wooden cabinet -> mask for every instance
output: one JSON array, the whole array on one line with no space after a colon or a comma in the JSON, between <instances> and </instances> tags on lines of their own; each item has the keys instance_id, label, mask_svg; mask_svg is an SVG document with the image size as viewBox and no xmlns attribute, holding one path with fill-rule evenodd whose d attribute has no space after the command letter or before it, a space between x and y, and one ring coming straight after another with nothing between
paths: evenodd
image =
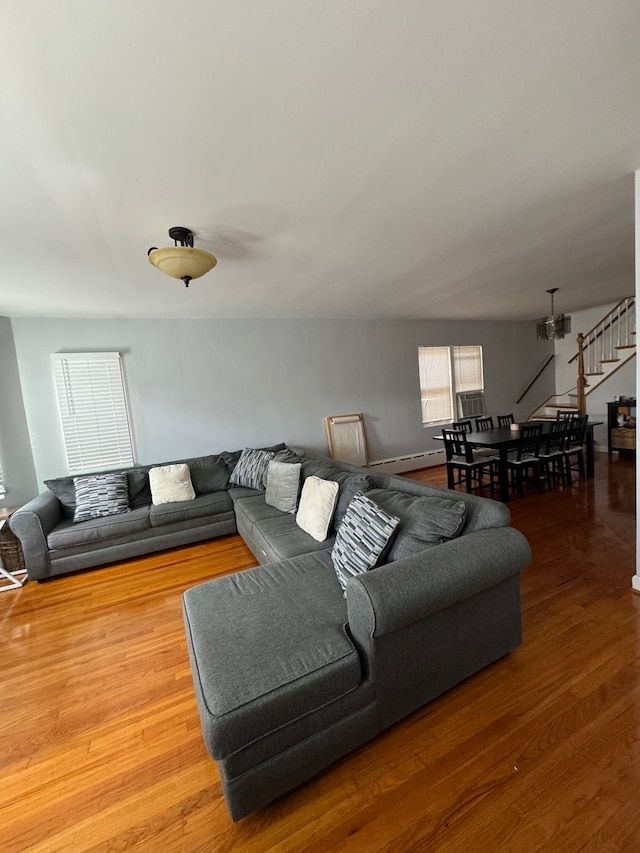
<instances>
[{"instance_id":1,"label":"wooden cabinet","mask_svg":"<svg viewBox=\"0 0 640 853\"><path fill-rule=\"evenodd\" d=\"M614 451L636 451L636 431L635 427L636 415L636 398L624 398L620 400L607 403L608 413L607 423L608 429L608 451L609 455ZM630 424L635 425L630 429Z\"/></svg>"}]
</instances>

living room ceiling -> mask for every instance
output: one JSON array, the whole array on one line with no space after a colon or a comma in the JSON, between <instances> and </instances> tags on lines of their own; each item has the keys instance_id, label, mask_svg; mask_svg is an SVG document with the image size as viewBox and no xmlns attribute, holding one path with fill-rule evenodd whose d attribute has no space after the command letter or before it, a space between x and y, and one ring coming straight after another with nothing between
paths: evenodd
<instances>
[{"instance_id":1,"label":"living room ceiling","mask_svg":"<svg viewBox=\"0 0 640 853\"><path fill-rule=\"evenodd\" d=\"M162 0L6 0L0 41L1 97L0 316L224 318L279 317L532 319L548 313L548 288L557 287L556 308L565 312L616 300L634 292L633 172L640 167L640 4L635 0L555 0L349 0L185 0L179 5ZM195 231L195 245L216 254L219 266L186 289L148 264L147 248L171 244L166 231L177 224Z\"/></svg>"}]
</instances>

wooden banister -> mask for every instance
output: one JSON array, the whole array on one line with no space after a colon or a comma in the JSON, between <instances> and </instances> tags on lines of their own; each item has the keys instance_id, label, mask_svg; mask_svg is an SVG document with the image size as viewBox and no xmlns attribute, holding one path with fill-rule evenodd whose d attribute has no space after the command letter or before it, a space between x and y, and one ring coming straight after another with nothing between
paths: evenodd
<instances>
[{"instance_id":1,"label":"wooden banister","mask_svg":"<svg viewBox=\"0 0 640 853\"><path fill-rule=\"evenodd\" d=\"M606 321L606 317L611 317L624 303L628 304L620 311L619 318L623 316L630 309L631 305L635 304L635 299L632 297L627 297L619 302L606 316L592 327L583 337L588 340L591 334L602 325L600 331L596 334L596 338L600 337L613 325L613 321L611 320ZM570 364L578 358L580 352L578 352L567 362Z\"/></svg>"},{"instance_id":2,"label":"wooden banister","mask_svg":"<svg viewBox=\"0 0 640 853\"><path fill-rule=\"evenodd\" d=\"M516 401L516 404L519 404L524 398L540 376L546 368L553 360L555 357L554 353L550 356L531 381L525 390Z\"/></svg>"},{"instance_id":3,"label":"wooden banister","mask_svg":"<svg viewBox=\"0 0 640 853\"><path fill-rule=\"evenodd\" d=\"M585 388L588 384L585 376L584 363L584 337L583 333L578 333L577 337L578 349L578 370L577 393L578 408L581 413L586 414L586 401Z\"/></svg>"}]
</instances>

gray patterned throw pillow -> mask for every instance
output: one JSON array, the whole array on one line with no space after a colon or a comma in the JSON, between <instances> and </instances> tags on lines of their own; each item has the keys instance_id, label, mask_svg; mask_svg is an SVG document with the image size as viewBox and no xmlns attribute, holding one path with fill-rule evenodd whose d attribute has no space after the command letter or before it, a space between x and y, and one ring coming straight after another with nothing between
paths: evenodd
<instances>
[{"instance_id":1,"label":"gray patterned throw pillow","mask_svg":"<svg viewBox=\"0 0 640 853\"><path fill-rule=\"evenodd\" d=\"M230 478L231 484L260 490L265 489L268 464L273 458L275 453L271 451L255 450L246 447L242 452L238 461L234 468Z\"/></svg>"},{"instance_id":2,"label":"gray patterned throw pillow","mask_svg":"<svg viewBox=\"0 0 640 853\"><path fill-rule=\"evenodd\" d=\"M129 512L128 485L128 479L125 473L107 473L77 477L73 479L75 490L76 506L73 518L74 523L100 517Z\"/></svg>"},{"instance_id":3,"label":"gray patterned throw pillow","mask_svg":"<svg viewBox=\"0 0 640 853\"><path fill-rule=\"evenodd\" d=\"M341 586L345 590L348 579L375 567L389 542L399 522L398 518L388 513L364 495L358 494L353 498L346 511L337 533L336 540L332 550L332 562Z\"/></svg>"}]
</instances>

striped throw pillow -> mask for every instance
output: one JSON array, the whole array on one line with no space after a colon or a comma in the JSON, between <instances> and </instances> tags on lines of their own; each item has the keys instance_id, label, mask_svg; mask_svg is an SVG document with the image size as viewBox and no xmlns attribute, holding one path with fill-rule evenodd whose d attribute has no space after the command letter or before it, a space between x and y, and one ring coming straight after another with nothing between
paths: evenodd
<instances>
[{"instance_id":1,"label":"striped throw pillow","mask_svg":"<svg viewBox=\"0 0 640 853\"><path fill-rule=\"evenodd\" d=\"M73 478L75 490L76 507L74 512L73 521L78 522L100 517L129 512L128 479L126 473L106 473L76 477Z\"/></svg>"},{"instance_id":2,"label":"striped throw pillow","mask_svg":"<svg viewBox=\"0 0 640 853\"><path fill-rule=\"evenodd\" d=\"M230 476L230 483L236 485L260 490L265 489L268 464L273 458L276 453L269 451L255 450L246 447L242 452L239 459Z\"/></svg>"},{"instance_id":3,"label":"striped throw pillow","mask_svg":"<svg viewBox=\"0 0 640 853\"><path fill-rule=\"evenodd\" d=\"M341 586L345 591L348 579L373 568L377 565L399 522L398 518L388 513L363 494L357 494L350 503L340 524L332 551L332 562Z\"/></svg>"}]
</instances>

